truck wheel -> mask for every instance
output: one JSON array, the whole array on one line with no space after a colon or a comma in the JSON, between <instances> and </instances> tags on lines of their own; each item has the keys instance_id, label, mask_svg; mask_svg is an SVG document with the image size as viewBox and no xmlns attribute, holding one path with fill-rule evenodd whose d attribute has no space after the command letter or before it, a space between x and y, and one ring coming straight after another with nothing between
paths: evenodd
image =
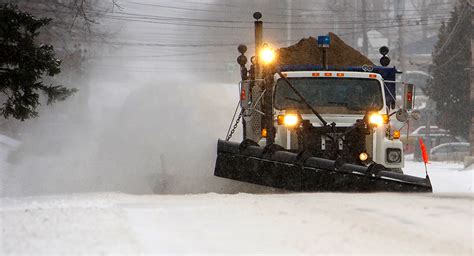
<instances>
[{"instance_id":1,"label":"truck wheel","mask_svg":"<svg viewBox=\"0 0 474 256\"><path fill-rule=\"evenodd\" d=\"M390 168L391 171L397 173L404 174L402 169L400 168Z\"/></svg>"}]
</instances>

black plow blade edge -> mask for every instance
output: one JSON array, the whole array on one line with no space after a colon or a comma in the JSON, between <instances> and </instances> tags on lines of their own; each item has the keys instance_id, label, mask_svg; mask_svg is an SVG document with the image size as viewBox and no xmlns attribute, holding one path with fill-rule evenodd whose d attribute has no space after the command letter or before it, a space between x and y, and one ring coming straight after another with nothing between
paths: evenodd
<instances>
[{"instance_id":1,"label":"black plow blade edge","mask_svg":"<svg viewBox=\"0 0 474 256\"><path fill-rule=\"evenodd\" d=\"M311 192L315 191L330 192L432 192L432 187L429 178L422 178L400 174L384 170L371 172L369 167L345 164L335 169L335 161L313 157L308 158L303 161L299 159L297 154L283 151L270 152L256 145L244 146L239 143L219 140L218 144L217 157L214 175L219 177L266 186L298 192Z\"/></svg>"}]
</instances>

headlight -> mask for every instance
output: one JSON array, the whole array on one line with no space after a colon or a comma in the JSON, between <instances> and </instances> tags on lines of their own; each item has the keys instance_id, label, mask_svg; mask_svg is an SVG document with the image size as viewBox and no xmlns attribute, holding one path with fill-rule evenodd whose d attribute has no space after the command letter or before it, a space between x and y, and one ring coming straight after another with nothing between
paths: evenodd
<instances>
[{"instance_id":1,"label":"headlight","mask_svg":"<svg viewBox=\"0 0 474 256\"><path fill-rule=\"evenodd\" d=\"M297 114L287 114L285 115L279 115L277 120L279 125L284 125L288 127L293 127L297 126L300 122L300 120Z\"/></svg>"},{"instance_id":2,"label":"headlight","mask_svg":"<svg viewBox=\"0 0 474 256\"><path fill-rule=\"evenodd\" d=\"M387 162L390 163L400 163L401 161L401 150L399 149L393 148L389 148L386 150Z\"/></svg>"},{"instance_id":3,"label":"headlight","mask_svg":"<svg viewBox=\"0 0 474 256\"><path fill-rule=\"evenodd\" d=\"M385 114L379 115L381 114L375 113L369 115L369 124L376 125L376 126L380 126L383 124L388 124L389 122L389 116Z\"/></svg>"},{"instance_id":4,"label":"headlight","mask_svg":"<svg viewBox=\"0 0 474 256\"><path fill-rule=\"evenodd\" d=\"M371 114L369 117L369 124L378 125L376 126L381 126L384 122L382 115L378 114L374 113L376 114Z\"/></svg>"},{"instance_id":5,"label":"headlight","mask_svg":"<svg viewBox=\"0 0 474 256\"><path fill-rule=\"evenodd\" d=\"M288 114L284 116L284 118L283 122L285 126L291 126L289 127L295 126L299 123L299 119L297 115L293 114Z\"/></svg>"},{"instance_id":6,"label":"headlight","mask_svg":"<svg viewBox=\"0 0 474 256\"><path fill-rule=\"evenodd\" d=\"M260 57L263 62L263 64L269 64L273 62L275 58L275 53L271 48L267 47L266 47L262 49L260 53Z\"/></svg>"}]
</instances>

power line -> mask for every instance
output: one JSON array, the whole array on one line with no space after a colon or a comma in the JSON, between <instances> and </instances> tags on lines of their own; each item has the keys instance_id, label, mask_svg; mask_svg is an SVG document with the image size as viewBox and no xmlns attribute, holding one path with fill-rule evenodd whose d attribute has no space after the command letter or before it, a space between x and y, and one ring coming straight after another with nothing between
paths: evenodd
<instances>
[{"instance_id":1,"label":"power line","mask_svg":"<svg viewBox=\"0 0 474 256\"><path fill-rule=\"evenodd\" d=\"M119 12L111 14L107 12L102 12L88 11L105 16L102 18L119 19L130 19L150 21L173 21L194 22L217 23L222 23L253 24L253 21L241 20L212 19L187 18L167 16L153 15L148 15L135 13L123 12ZM372 24L375 23L391 23L398 22L398 19L393 18L376 19L368 20L366 21ZM290 24L305 24L309 25L326 24L333 24L333 22L327 21L320 21L316 22L312 21L295 21ZM339 20L337 24L359 24L364 21L357 19L355 20ZM69 14L73 14L73 12L69 11L50 10L41 8L34 8L38 10L57 13L57 12ZM402 21L410 22L413 21L417 21L421 22L421 17L418 15L414 15L413 18L403 18ZM285 25L289 22L281 21L273 21L265 21L266 24L281 24ZM199 24L202 26L218 27L227 28L249 28L247 27L235 27ZM428 19L432 20L437 20L447 18L449 18L444 15L437 16L433 16ZM405 17L409 17L406 14Z\"/></svg>"},{"instance_id":2,"label":"power line","mask_svg":"<svg viewBox=\"0 0 474 256\"><path fill-rule=\"evenodd\" d=\"M219 10L199 9L188 7L182 7L174 6L159 4L150 4L146 3L134 2L127 1L128 3L137 5L164 8L181 10L192 11L215 12L222 13L223 10ZM319 12L323 13L334 12L333 10L329 9L324 9L294 8L272 7L270 8L265 8L265 11L276 11L281 12L282 10L286 11L290 10L295 14L302 14L295 11L300 11L305 13L310 12ZM184 3L220 7L228 7L242 9L245 5L214 4L206 3L186 2ZM390 9L370 9L366 12L372 12L376 13L385 12L394 12ZM451 3L439 3L437 4L431 4L430 7L451 5ZM351 12L354 10L348 7L346 10L342 10L338 12ZM280 16L286 16L288 15L274 13L273 15ZM405 11L410 11L417 12L417 9L408 9ZM228 12L224 10L226 14Z\"/></svg>"},{"instance_id":3,"label":"power line","mask_svg":"<svg viewBox=\"0 0 474 256\"><path fill-rule=\"evenodd\" d=\"M156 40L138 41L118 41L108 42L109 44L114 45L137 46L162 47L216 47L235 46L238 39L232 40L226 43L217 43L213 40L205 42L197 43L188 43L188 41L192 39L183 34L183 43L179 44L173 43L165 43L161 42L157 43ZM363 32L362 30L353 31L344 33L338 33L339 36L344 36L352 34L359 34ZM279 38L275 38L275 40L271 41L275 43L279 43L290 42L284 39L284 37ZM422 30L413 30L409 32L415 33ZM436 30L439 28L435 27L428 30ZM161 37L157 37L157 40L164 39ZM177 42L176 39L172 42ZM247 42L247 44L253 44L248 42ZM97 43L103 43L102 41ZM91 42L96 42L95 40ZM173 39L177 38L172 38Z\"/></svg>"},{"instance_id":4,"label":"power line","mask_svg":"<svg viewBox=\"0 0 474 256\"><path fill-rule=\"evenodd\" d=\"M120 14L120 16L134 16L130 18L144 18L148 19L169 20L195 21L205 22L228 23L234 23L253 24L253 21L245 20L239 20L217 19L213 19L191 18L175 17L155 15L148 15L136 13L124 12L123 11L118 13L113 14ZM398 19L394 18L385 18L381 19L370 19L366 21L372 23L377 22L398 21ZM333 24L330 21L324 22L319 21L319 22L298 21L291 24ZM416 15L405 15L402 20L417 20L421 18L420 15L414 14ZM265 23L270 24L287 24L287 21L276 21L266 20ZM356 20L339 20L338 23L345 23L362 22L361 18ZM440 16L432 16L430 18L442 17ZM415 18L408 19L405 17L413 17Z\"/></svg>"},{"instance_id":5,"label":"power line","mask_svg":"<svg viewBox=\"0 0 474 256\"><path fill-rule=\"evenodd\" d=\"M217 27L221 28L242 29L254 29L250 26L241 27L233 26L221 26L205 24L192 24L172 22L155 22L154 19L169 21L191 21L214 22L240 22L242 21L202 19L194 19L175 17L159 16L135 14L131 14L131 15L147 17L145 20L127 17L122 15L112 15L108 14L104 18L120 19L122 20L147 23L156 23L169 25L188 26L197 26L207 28L212 28ZM178 44L174 43L152 42L110 42L111 45L134 46L159 47L174 47L178 48L189 47L220 47L235 46L235 43L216 43L212 42L206 43L186 43ZM398 27L398 23L393 25L378 26L373 26L373 29L380 29ZM314 27L294 27L294 30L314 30ZM283 29L282 27L268 27L269 30L278 30ZM333 27L322 27L320 25L317 29L330 29ZM317 25L315 24L317 23L307 22L299 24ZM342 27L339 29L353 29L353 27ZM387 20L373 20L378 21L387 23ZM432 17L432 20L436 20L440 17ZM418 26L418 24L413 24L405 26ZM405 19L409 21L414 19ZM444 17L440 18L444 20Z\"/></svg>"},{"instance_id":6,"label":"power line","mask_svg":"<svg viewBox=\"0 0 474 256\"><path fill-rule=\"evenodd\" d=\"M208 28L214 28L237 29L254 29L250 26L229 26L202 24L181 23L171 22L166 22L150 20L136 19L132 18L112 17L107 17L108 19L128 21L145 23L152 24L174 25L181 26L199 27ZM371 26L375 29L380 28L387 28L398 27L400 24L393 24L395 25L383 26ZM306 28L299 27L295 27L291 30L308 30L310 29L314 31L315 27L305 27ZM281 30L285 27L267 27L264 29L271 30ZM332 27L316 27L318 29L332 29ZM419 26L419 24L407 24L406 26ZM431 19L434 20L443 20L448 17L442 17L444 18ZM352 29L352 27L342 27L339 29ZM318 25L309 23L306 25Z\"/></svg>"}]
</instances>

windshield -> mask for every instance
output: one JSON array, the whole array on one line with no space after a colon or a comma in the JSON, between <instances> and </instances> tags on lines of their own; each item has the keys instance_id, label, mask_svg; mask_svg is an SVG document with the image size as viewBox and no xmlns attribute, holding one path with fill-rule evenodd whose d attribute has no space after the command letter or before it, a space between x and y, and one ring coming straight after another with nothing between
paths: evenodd
<instances>
[{"instance_id":1,"label":"windshield","mask_svg":"<svg viewBox=\"0 0 474 256\"><path fill-rule=\"evenodd\" d=\"M301 77L299 78L287 78L290 82L303 96L307 101L321 113L364 113L368 110L380 110L383 106L383 99L379 81L372 79L348 78L323 78ZM301 100L282 78L277 81L275 96L275 107L280 110L285 109L308 109Z\"/></svg>"}]
</instances>

